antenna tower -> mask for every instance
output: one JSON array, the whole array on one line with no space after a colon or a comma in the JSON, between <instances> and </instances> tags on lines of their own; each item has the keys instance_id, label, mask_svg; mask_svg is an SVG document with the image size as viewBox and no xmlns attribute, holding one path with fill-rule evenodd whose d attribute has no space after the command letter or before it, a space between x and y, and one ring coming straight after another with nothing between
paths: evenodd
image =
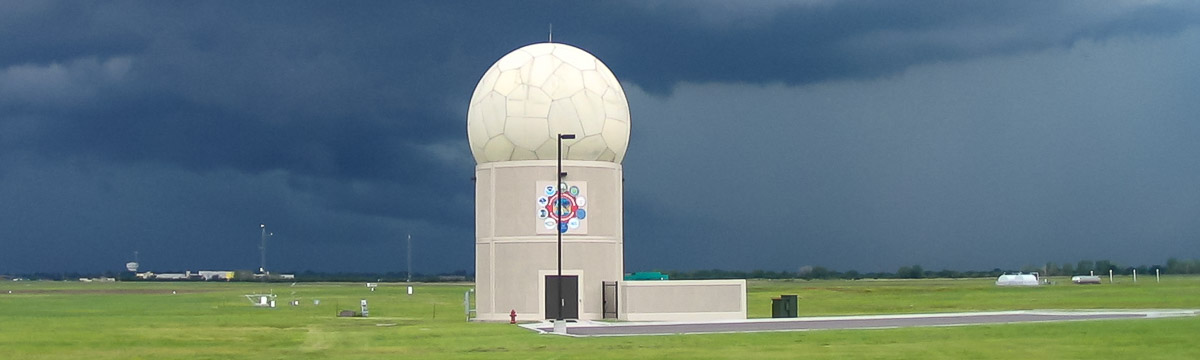
<instances>
[{"instance_id":1,"label":"antenna tower","mask_svg":"<svg viewBox=\"0 0 1200 360\"><path fill-rule=\"evenodd\" d=\"M411 282L411 277L412 273L411 268L412 263L411 238L411 234L407 234L407 273L406 282Z\"/></svg>"}]
</instances>

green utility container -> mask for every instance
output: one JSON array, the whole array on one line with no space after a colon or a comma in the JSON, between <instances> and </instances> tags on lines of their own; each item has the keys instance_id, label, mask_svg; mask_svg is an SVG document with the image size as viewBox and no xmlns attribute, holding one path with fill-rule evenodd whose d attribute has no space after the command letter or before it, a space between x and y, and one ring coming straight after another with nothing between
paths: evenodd
<instances>
[{"instance_id":1,"label":"green utility container","mask_svg":"<svg viewBox=\"0 0 1200 360\"><path fill-rule=\"evenodd\" d=\"M785 308L787 311L787 317L794 318L798 317L798 295L781 295Z\"/></svg>"},{"instance_id":2,"label":"green utility container","mask_svg":"<svg viewBox=\"0 0 1200 360\"><path fill-rule=\"evenodd\" d=\"M798 295L782 295L778 298L772 298L772 318L794 318L798 317Z\"/></svg>"},{"instance_id":3,"label":"green utility container","mask_svg":"<svg viewBox=\"0 0 1200 360\"><path fill-rule=\"evenodd\" d=\"M669 276L660 272L636 272L631 274L626 274L623 279L629 281L636 280L668 280Z\"/></svg>"}]
</instances>

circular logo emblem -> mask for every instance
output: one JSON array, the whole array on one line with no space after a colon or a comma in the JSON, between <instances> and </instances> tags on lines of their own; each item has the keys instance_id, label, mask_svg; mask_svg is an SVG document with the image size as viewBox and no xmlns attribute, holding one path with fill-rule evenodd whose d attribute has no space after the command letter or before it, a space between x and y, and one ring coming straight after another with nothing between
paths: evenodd
<instances>
[{"instance_id":1,"label":"circular logo emblem","mask_svg":"<svg viewBox=\"0 0 1200 360\"><path fill-rule=\"evenodd\" d=\"M585 228L583 221L587 215L585 210L586 200L582 195L582 190L580 186L571 186L563 182L557 186L551 185L544 186L537 199L538 216L547 230L558 228L560 232L565 233L571 230Z\"/></svg>"}]
</instances>

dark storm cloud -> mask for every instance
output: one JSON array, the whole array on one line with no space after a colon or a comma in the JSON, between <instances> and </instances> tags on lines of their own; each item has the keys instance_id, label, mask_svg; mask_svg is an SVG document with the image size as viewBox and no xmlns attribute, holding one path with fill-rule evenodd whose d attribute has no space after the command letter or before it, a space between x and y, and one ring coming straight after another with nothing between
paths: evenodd
<instances>
[{"instance_id":1,"label":"dark storm cloud","mask_svg":"<svg viewBox=\"0 0 1200 360\"><path fill-rule=\"evenodd\" d=\"M652 2L629 9L605 6L580 12L606 14L600 18L620 19L618 27L609 22L580 21L588 34L583 36L591 51L601 53L619 75L654 93L666 93L679 82L779 83L797 85L840 79L866 79L897 74L909 66L1070 46L1077 41L1133 34L1171 34L1200 21L1194 8L1164 4L1134 7L1119 3L1018 1L1012 2L974 2L950 1L913 3L892 1L814 1L793 3L775 2L742 4L738 2Z\"/></svg>"},{"instance_id":2,"label":"dark storm cloud","mask_svg":"<svg viewBox=\"0 0 1200 360\"><path fill-rule=\"evenodd\" d=\"M35 116L49 112L56 118L27 140L56 151L97 153L123 159L165 161L198 168L229 166L249 171L283 168L305 174L347 178L421 179L397 174L408 167L375 166L383 158L425 169L442 165L412 146L462 140L461 106L483 67L508 50L538 37L492 45L497 33L529 32L541 35L543 24L559 20L560 38L589 44L627 81L658 94L681 82L736 82L801 84L837 79L892 75L912 65L1068 45L1080 39L1135 33L1174 32L1196 20L1194 14L1162 6L1110 10L1075 16L1082 8L1055 3L927 3L919 7L897 2L850 2L750 5L749 10L724 3L664 3L552 4L513 8L505 4L392 4L388 7L314 3L209 3L187 4L99 3L24 4L3 27L8 68L11 95L5 112Z\"/></svg>"},{"instance_id":3,"label":"dark storm cloud","mask_svg":"<svg viewBox=\"0 0 1200 360\"><path fill-rule=\"evenodd\" d=\"M1090 258L1110 258L1123 264L1154 264L1170 256L1195 256L1200 229L1194 221L1200 192L1191 184L1200 179L1200 164L1192 159L1200 150L1192 139L1200 133L1191 113L1200 109L1192 98L1200 75L1188 63L1199 56L1193 43L1200 35L1195 27L1178 37L1152 40L1137 37L1082 43L1070 49L913 68L901 76L879 81L848 81L797 88L723 84L683 85L668 99L633 92L629 99L642 121L634 144L654 144L648 156L629 156L626 161L627 197L661 199L629 206L626 231L627 253L663 268L708 267L689 262L733 264L749 268L775 265L792 271L804 264L891 271L917 262L929 268L1009 268ZM658 254L688 251L687 257L641 255L642 246ZM678 226L678 218L696 219L692 226Z\"/></svg>"},{"instance_id":4,"label":"dark storm cloud","mask_svg":"<svg viewBox=\"0 0 1200 360\"><path fill-rule=\"evenodd\" d=\"M548 25L554 23L555 40L579 45L605 61L628 87L665 99L687 84L812 85L846 80L865 81L899 75L914 67L1070 48L1080 42L1141 36L1168 37L1198 23L1192 5L1109 2L896 2L886 1L716 2L307 2L163 2L15 1L0 3L0 180L13 199L0 207L0 241L14 246L0 256L0 271L51 269L69 262L96 269L136 247L174 253L176 264L241 264L208 247L188 258L190 244L207 243L216 248L254 250L258 222L268 222L298 248L287 249L295 262L325 269L391 269L395 262L378 253L360 262L358 246L385 246L401 232L419 231L418 251L445 254L432 270L453 270L471 267L472 162L465 138L465 106L478 78L498 57L522 45L545 40ZM720 223L721 214L672 211L662 193L630 180L630 219L631 238L679 234L695 241L688 259L720 262L711 256L718 242L745 231L746 223ZM85 252L66 259L15 262L49 250L69 248L75 243L109 258L85 260ZM635 125L630 155L660 153L665 145L650 140L654 126ZM631 178L687 172L682 166L663 163ZM880 236L878 228L846 232L822 230L847 239ZM869 159L846 158L858 162L832 171L869 171ZM812 180L814 185L845 191L826 178ZM75 227L56 227L68 213ZM852 212L830 204L828 213ZM848 134L867 130L840 128Z\"/></svg>"},{"instance_id":5,"label":"dark storm cloud","mask_svg":"<svg viewBox=\"0 0 1200 360\"><path fill-rule=\"evenodd\" d=\"M132 7L117 8L108 3L92 1L6 1L0 4L0 33L5 34L0 40L0 47L7 50L0 53L0 67L30 63L49 63L84 57L109 57L136 51L144 47L146 39L134 30L137 25L148 20Z\"/></svg>"},{"instance_id":6,"label":"dark storm cloud","mask_svg":"<svg viewBox=\"0 0 1200 360\"><path fill-rule=\"evenodd\" d=\"M100 146L162 150L138 154L121 154L122 149L99 149L118 157L160 156L190 166L232 165L247 169L267 169L277 167L267 161L300 152L319 152L279 167L298 168L306 172L336 174L343 169L329 168L331 161L348 168L349 175L358 176L370 171L354 161L365 153L387 154L385 141L431 143L460 135L460 121L439 106L453 89L439 86L437 79L423 72L437 69L437 62L412 58L397 51L406 46L380 37L356 43L361 36L351 31L331 35L312 26L321 13L299 14L289 23L272 24L270 19L278 14L270 9L179 9L169 8L129 20L144 25L139 29L141 48L110 57L100 54L15 65L9 72L36 73L24 77L28 83L7 85L18 93L60 82L62 91L78 91L86 94L52 92L28 102L9 103L9 112L55 113L61 119L41 134L44 145L68 152L90 150ZM76 63L120 63L126 72L106 79ZM105 134L105 139L87 140L92 134ZM53 44L60 40L53 37L39 41ZM360 46L361 55L345 49ZM355 22L347 20L339 23L350 26ZM56 76L62 67L67 75Z\"/></svg>"},{"instance_id":7,"label":"dark storm cloud","mask_svg":"<svg viewBox=\"0 0 1200 360\"><path fill-rule=\"evenodd\" d=\"M449 156L458 163L449 164L425 150L445 141L461 141L462 119L448 110L453 93L469 93L469 79L456 86L444 86L445 74L461 72L444 64L443 48L432 48L403 24L422 12L403 8L379 12L363 9L246 5L238 9L225 4L97 4L79 7L67 2L24 20L64 31L13 33L4 39L33 39L9 44L15 53L33 54L29 58L10 59L8 93L5 109L9 114L36 119L34 128L26 128L19 141L42 151L68 157L84 154L116 161L156 161L201 171L228 167L253 172L284 168L296 174L337 179L387 179L445 191L448 177L465 180L469 177L464 148ZM98 43L96 51L72 45L75 41ZM118 38L120 45L103 46L108 38ZM95 26L113 34L91 32Z\"/></svg>"},{"instance_id":8,"label":"dark storm cloud","mask_svg":"<svg viewBox=\"0 0 1200 360\"><path fill-rule=\"evenodd\" d=\"M0 83L1 147L9 154L34 154L8 158L9 169L30 168L25 177L10 176L11 188L27 188L27 181L40 181L62 187L87 189L74 177L119 184L129 180L111 171L90 172L38 169L37 163L71 162L103 169L137 167L139 174L165 183L133 193L156 197L184 194L179 201L193 206L194 217L210 221L207 229L178 236L162 236L168 226L156 226L139 237L117 229L135 225L100 212L79 212L77 228L99 227L84 234L61 234L53 238L103 241L125 253L139 247L136 243L206 243L218 248L251 249L232 227L266 221L290 234L291 242L353 244L380 237L380 225L390 231L421 229L460 239L472 222L460 212L470 204L470 156L464 144L460 94L469 94L476 74L454 63L456 56L426 23L439 21L423 4L385 9L368 6L355 9L323 4L254 4L56 3L9 3L3 25ZM8 204L10 212L48 211L30 219L50 223L54 213L74 213L72 205L107 203L123 212L164 205L131 197L92 196L46 190L33 199ZM7 227L7 241L48 246L40 240L38 221ZM240 191L280 171L286 176L284 196ZM245 175L216 176L218 183L199 186L186 177L164 176L182 169L203 178L232 171ZM308 263L327 268L350 258ZM363 222L347 218L356 215L378 220ZM466 269L470 262L460 261L449 266ZM236 216L248 224L225 221ZM35 248L12 248L38 254Z\"/></svg>"}]
</instances>

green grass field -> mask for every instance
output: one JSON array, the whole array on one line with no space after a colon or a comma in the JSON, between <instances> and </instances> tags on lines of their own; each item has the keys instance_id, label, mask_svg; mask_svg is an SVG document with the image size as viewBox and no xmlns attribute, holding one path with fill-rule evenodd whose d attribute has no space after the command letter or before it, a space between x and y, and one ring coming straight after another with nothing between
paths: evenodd
<instances>
[{"instance_id":1,"label":"green grass field","mask_svg":"<svg viewBox=\"0 0 1200 360\"><path fill-rule=\"evenodd\" d=\"M160 283L0 282L0 359L267 359L498 358L952 358L990 359L1037 358L1200 358L1200 346L1193 341L1200 332L1200 317L894 329L629 337L581 338L541 335L507 324L464 322L462 296L471 285L416 284L416 295L406 296L404 284L383 284L373 293L359 283ZM1200 309L1200 277L1165 276L1160 284L1148 277L1135 284L1127 278L1118 278L1116 284L1078 286L1058 277L1058 285L1031 288L996 288L991 279L950 280L830 281L750 281L748 300L750 318L770 316L770 298L782 294L799 294L802 316L1040 309ZM242 295L269 291L278 295L278 309L254 308ZM355 309L363 297L370 301L370 318L336 318L337 309ZM287 306L291 299L299 299L301 306Z\"/></svg>"}]
</instances>

